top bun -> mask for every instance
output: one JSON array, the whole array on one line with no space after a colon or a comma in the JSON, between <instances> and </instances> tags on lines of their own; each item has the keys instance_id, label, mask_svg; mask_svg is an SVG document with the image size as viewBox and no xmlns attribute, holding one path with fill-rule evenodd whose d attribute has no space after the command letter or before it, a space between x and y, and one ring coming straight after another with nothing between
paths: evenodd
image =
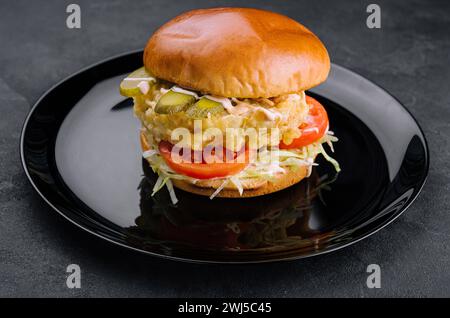
<instances>
[{"instance_id":1,"label":"top bun","mask_svg":"<svg viewBox=\"0 0 450 318\"><path fill-rule=\"evenodd\" d=\"M302 91L318 85L327 78L330 68L330 62L327 50L319 39L303 25L285 16L268 11L246 8L215 8L194 10L181 14L158 29L149 40L144 52L144 66L155 76L186 88L218 96L245 98L272 97Z\"/></svg>"}]
</instances>

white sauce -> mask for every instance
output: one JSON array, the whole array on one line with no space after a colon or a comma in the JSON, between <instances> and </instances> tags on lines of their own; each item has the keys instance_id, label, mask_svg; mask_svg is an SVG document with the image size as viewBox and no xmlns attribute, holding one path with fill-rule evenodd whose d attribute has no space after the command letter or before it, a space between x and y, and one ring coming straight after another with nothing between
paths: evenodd
<instances>
[{"instance_id":1,"label":"white sauce","mask_svg":"<svg viewBox=\"0 0 450 318\"><path fill-rule=\"evenodd\" d=\"M169 90L169 89L162 88L161 87L160 92L162 95L166 94Z\"/></svg>"},{"instance_id":2,"label":"white sauce","mask_svg":"<svg viewBox=\"0 0 450 318\"><path fill-rule=\"evenodd\" d=\"M281 120L282 116L280 113L276 112L270 110L260 106L253 107L255 111L260 111L264 113L268 120L273 121L279 118L280 118Z\"/></svg>"},{"instance_id":3,"label":"white sauce","mask_svg":"<svg viewBox=\"0 0 450 318\"><path fill-rule=\"evenodd\" d=\"M143 95L145 95L149 92L150 88L149 83L146 81L141 81L137 86L140 90Z\"/></svg>"},{"instance_id":4,"label":"white sauce","mask_svg":"<svg viewBox=\"0 0 450 318\"><path fill-rule=\"evenodd\" d=\"M231 102L228 98L211 96L212 95L204 95L203 97L217 102L222 104L225 109L231 114L233 113L234 107Z\"/></svg>"},{"instance_id":5,"label":"white sauce","mask_svg":"<svg viewBox=\"0 0 450 318\"><path fill-rule=\"evenodd\" d=\"M170 90L174 91L175 92L186 94L193 96L197 99L199 99L199 96L194 92L187 90L184 89L177 86L173 86Z\"/></svg>"},{"instance_id":6,"label":"white sauce","mask_svg":"<svg viewBox=\"0 0 450 318\"><path fill-rule=\"evenodd\" d=\"M156 83L156 78L152 77L149 77L137 78L128 77L123 80L128 81L149 81L147 82L155 81Z\"/></svg>"},{"instance_id":7,"label":"white sauce","mask_svg":"<svg viewBox=\"0 0 450 318\"><path fill-rule=\"evenodd\" d=\"M304 129L303 132L308 132L313 131L317 133L319 133L319 131L318 127L309 127L311 128Z\"/></svg>"},{"instance_id":8,"label":"white sauce","mask_svg":"<svg viewBox=\"0 0 450 318\"><path fill-rule=\"evenodd\" d=\"M299 101L301 100L301 96L297 94L289 94L288 99L290 99L294 101Z\"/></svg>"},{"instance_id":9,"label":"white sauce","mask_svg":"<svg viewBox=\"0 0 450 318\"><path fill-rule=\"evenodd\" d=\"M237 103L237 105L232 107L230 110L226 109L230 112L228 113L239 115L243 114L247 112L252 111L254 112L259 111L263 112L267 119L271 121L273 121L277 119L278 118L282 119L283 115L278 112L259 106L255 106L251 104L244 102L238 100L234 98L232 98L233 101Z\"/></svg>"}]
</instances>

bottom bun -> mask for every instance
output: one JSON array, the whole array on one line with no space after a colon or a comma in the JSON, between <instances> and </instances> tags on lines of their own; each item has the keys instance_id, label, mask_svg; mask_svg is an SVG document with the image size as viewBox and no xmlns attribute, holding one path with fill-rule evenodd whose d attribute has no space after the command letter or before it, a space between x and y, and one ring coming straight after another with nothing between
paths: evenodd
<instances>
[{"instance_id":1,"label":"bottom bun","mask_svg":"<svg viewBox=\"0 0 450 318\"><path fill-rule=\"evenodd\" d=\"M300 166L295 169L286 169L286 173L280 174L265 183L264 185L254 189L245 189L241 196L237 189L224 189L217 194L217 197L230 198L250 197L254 197L268 194L282 190L291 186L299 182L307 176L308 172L308 167L304 166ZM205 196L210 196L217 190L214 188L208 188L196 186L196 185L183 180L171 180L174 186L185 191Z\"/></svg>"}]
</instances>

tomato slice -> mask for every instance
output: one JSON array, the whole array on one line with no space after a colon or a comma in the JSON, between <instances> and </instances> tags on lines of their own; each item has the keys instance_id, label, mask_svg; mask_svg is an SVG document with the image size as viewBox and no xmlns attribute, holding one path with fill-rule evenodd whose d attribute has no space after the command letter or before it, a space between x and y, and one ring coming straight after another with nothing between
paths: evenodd
<instances>
[{"instance_id":1,"label":"tomato slice","mask_svg":"<svg viewBox=\"0 0 450 318\"><path fill-rule=\"evenodd\" d=\"M300 126L301 132L301 136L293 140L291 144L286 144L282 142L279 144L280 149L287 149L300 148L308 145L315 142L321 138L326 132L329 122L327 113L324 107L316 100L310 96L306 96L306 102L310 107L308 115L305 122Z\"/></svg>"},{"instance_id":2,"label":"tomato slice","mask_svg":"<svg viewBox=\"0 0 450 318\"><path fill-rule=\"evenodd\" d=\"M208 179L228 176L236 174L243 170L248 165L249 153L247 149L238 153L234 153L234 159L241 159L237 157L240 156L245 155L245 160L234 160L231 162L212 162L208 163L203 160L201 163L181 162L176 161L172 159L172 149L174 146L169 142L165 141L161 141L159 145L159 150L161 155L169 166L171 168L178 173L198 179ZM191 159L195 156L194 152L191 153ZM224 149L223 154L227 153Z\"/></svg>"}]
</instances>

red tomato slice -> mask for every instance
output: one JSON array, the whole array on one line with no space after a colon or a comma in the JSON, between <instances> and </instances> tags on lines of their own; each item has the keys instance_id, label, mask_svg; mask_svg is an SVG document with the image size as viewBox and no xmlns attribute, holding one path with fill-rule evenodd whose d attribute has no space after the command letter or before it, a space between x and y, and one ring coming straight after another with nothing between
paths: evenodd
<instances>
[{"instance_id":1,"label":"red tomato slice","mask_svg":"<svg viewBox=\"0 0 450 318\"><path fill-rule=\"evenodd\" d=\"M234 158L238 159L237 156L245 155L245 160L233 160L232 162L216 162L206 163L203 159L203 163L177 162L179 160L173 160L171 151L172 151L173 146L170 142L164 141L160 141L159 148L160 153L170 168L179 173L188 176L199 179L208 179L233 175L238 173L244 169L248 164L249 153L247 149L238 153L234 153ZM195 155L192 151L191 157L192 159ZM223 154L227 153L224 149Z\"/></svg>"},{"instance_id":2,"label":"red tomato slice","mask_svg":"<svg viewBox=\"0 0 450 318\"><path fill-rule=\"evenodd\" d=\"M329 122L327 113L324 107L316 100L310 96L306 96L306 102L310 107L308 115L305 122L300 127L302 133L300 137L293 140L291 144L286 144L282 142L279 144L280 149L287 149L300 148L308 145L315 142L321 138L325 133L327 129Z\"/></svg>"}]
</instances>

